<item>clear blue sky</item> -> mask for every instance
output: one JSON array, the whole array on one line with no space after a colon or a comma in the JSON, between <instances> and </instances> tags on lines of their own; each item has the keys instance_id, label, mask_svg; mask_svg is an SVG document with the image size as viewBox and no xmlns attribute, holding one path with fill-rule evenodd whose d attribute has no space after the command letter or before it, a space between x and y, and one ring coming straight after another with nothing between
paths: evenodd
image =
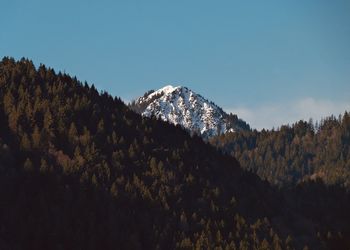
<instances>
[{"instance_id":1,"label":"clear blue sky","mask_svg":"<svg viewBox=\"0 0 350 250\"><path fill-rule=\"evenodd\" d=\"M342 112L345 108L350 110L350 1L345 0L265 1L193 1L189 0L165 1L134 1L130 0L112 1L61 0L57 1L0 0L0 56L28 57L36 64L42 63L75 76L126 100L132 99L150 89L157 89L168 83L187 86L228 110L236 112L256 127L270 127L310 116L315 118L330 113Z\"/></svg>"}]
</instances>

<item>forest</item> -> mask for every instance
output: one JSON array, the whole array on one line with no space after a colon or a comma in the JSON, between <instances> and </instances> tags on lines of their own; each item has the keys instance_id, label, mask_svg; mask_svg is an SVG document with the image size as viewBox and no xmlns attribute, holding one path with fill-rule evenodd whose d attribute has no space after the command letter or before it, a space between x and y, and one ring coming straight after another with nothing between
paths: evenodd
<instances>
[{"instance_id":1,"label":"forest","mask_svg":"<svg viewBox=\"0 0 350 250\"><path fill-rule=\"evenodd\" d=\"M311 179L322 179L324 183L342 186L346 188L350 188L350 114L347 112L337 118L333 116L327 117L318 122L308 121L310 122L300 121L291 125L282 126L276 130L264 130L260 131L252 130L241 131L238 133L229 133L211 139L211 143L219 148L224 152L238 159L242 167L259 175L262 179L266 180L275 185L282 186L296 185L298 183Z\"/></svg>"},{"instance_id":2,"label":"forest","mask_svg":"<svg viewBox=\"0 0 350 250\"><path fill-rule=\"evenodd\" d=\"M258 250L301 249L350 249L350 196L346 188L348 182L345 174L348 163L349 115L324 121L316 130L304 122L275 131L265 132L248 131L214 139L212 143L220 148L215 147L198 136L189 134L181 128L153 118L144 118L133 111L119 99L103 91L99 92L94 86L41 64L37 69L31 60L23 59L17 61L6 56L0 63L0 249L221 249ZM259 163L270 170L253 171L259 166L251 164L260 155ZM270 184L282 181L296 183L295 185L279 187ZM327 173L330 163L335 172Z\"/></svg>"}]
</instances>

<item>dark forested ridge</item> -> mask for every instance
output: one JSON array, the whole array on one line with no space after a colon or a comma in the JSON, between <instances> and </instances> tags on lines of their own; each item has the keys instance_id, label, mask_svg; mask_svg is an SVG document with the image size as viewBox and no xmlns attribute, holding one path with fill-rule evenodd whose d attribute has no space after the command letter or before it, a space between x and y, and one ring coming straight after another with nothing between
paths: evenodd
<instances>
[{"instance_id":1,"label":"dark forested ridge","mask_svg":"<svg viewBox=\"0 0 350 250\"><path fill-rule=\"evenodd\" d=\"M237 161L233 157L223 154L196 136L190 136L182 129L155 119L143 118L132 111L118 99L87 85L65 74L57 73L43 65L36 69L31 61L23 59L18 61L5 57L0 63L0 249L257 249L304 249L347 249L350 245L349 194L339 186L326 186L318 180L303 183L295 188L278 190L256 176L241 169Z\"/></svg>"},{"instance_id":2,"label":"dark forested ridge","mask_svg":"<svg viewBox=\"0 0 350 250\"><path fill-rule=\"evenodd\" d=\"M309 179L321 178L326 184L335 184L350 188L350 114L346 112L337 118L333 116L324 119L319 123L301 121L296 123L291 126L283 126L276 130L268 131L264 130L260 132L256 131L244 131L237 133L231 133L214 138L210 142L238 159L242 167L250 170L271 183L279 185L294 185L300 182Z\"/></svg>"}]
</instances>

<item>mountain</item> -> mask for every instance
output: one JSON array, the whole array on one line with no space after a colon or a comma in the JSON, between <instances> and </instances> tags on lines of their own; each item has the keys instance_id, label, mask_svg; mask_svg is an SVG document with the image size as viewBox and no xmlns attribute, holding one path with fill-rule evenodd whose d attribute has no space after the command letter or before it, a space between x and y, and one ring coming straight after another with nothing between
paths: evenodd
<instances>
[{"instance_id":1,"label":"mountain","mask_svg":"<svg viewBox=\"0 0 350 250\"><path fill-rule=\"evenodd\" d=\"M310 181L289 189L277 189L250 172L242 169L235 158L224 154L196 135L191 136L182 128L154 118L143 117L130 109L119 99L65 74L40 65L37 69L31 61L24 59L17 61L11 58L4 58L0 63L0 249L179 249L349 249L350 243L350 209L349 194L339 186L326 186L320 181Z\"/></svg>"},{"instance_id":2,"label":"mountain","mask_svg":"<svg viewBox=\"0 0 350 250\"><path fill-rule=\"evenodd\" d=\"M200 134L205 138L207 138L229 132L234 132L244 130L250 130L249 125L235 115L226 113L219 107L217 105L191 90L186 87L179 86L175 87L168 85L156 91L149 91L131 103L130 106L133 110L147 117L155 116L156 117L176 125L180 125L187 130L193 133Z\"/></svg>"}]
</instances>

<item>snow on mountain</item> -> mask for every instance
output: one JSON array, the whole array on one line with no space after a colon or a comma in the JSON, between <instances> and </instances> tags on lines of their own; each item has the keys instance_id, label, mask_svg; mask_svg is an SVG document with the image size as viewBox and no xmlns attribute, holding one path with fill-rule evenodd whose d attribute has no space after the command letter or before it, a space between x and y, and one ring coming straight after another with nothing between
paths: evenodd
<instances>
[{"instance_id":1,"label":"snow on mountain","mask_svg":"<svg viewBox=\"0 0 350 250\"><path fill-rule=\"evenodd\" d=\"M250 129L248 125L243 121L239 119L234 115L225 113L221 108L186 87L180 86L175 87L168 85L156 91L149 91L143 96L137 99L130 104L130 107L137 112L147 117L154 116L163 120L177 125L178 124L191 132L200 134L206 138L220 134L245 129Z\"/></svg>"}]
</instances>

